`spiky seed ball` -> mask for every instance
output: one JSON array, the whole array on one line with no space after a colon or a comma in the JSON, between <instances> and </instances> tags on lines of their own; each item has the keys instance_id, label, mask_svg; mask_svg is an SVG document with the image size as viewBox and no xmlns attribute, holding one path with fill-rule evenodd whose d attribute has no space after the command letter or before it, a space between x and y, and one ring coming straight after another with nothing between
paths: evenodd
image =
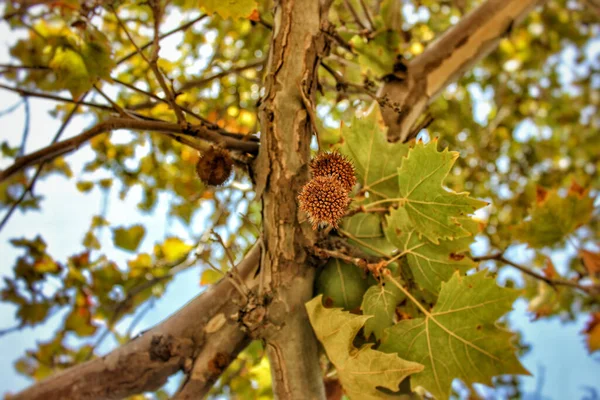
<instances>
[{"instance_id":1,"label":"spiky seed ball","mask_svg":"<svg viewBox=\"0 0 600 400\"><path fill-rule=\"evenodd\" d=\"M336 176L339 181L348 192L351 191L356 183L355 170L353 164L343 155L337 152L333 152L329 153L319 153L311 162L310 167L314 177Z\"/></svg>"},{"instance_id":2,"label":"spiky seed ball","mask_svg":"<svg viewBox=\"0 0 600 400\"><path fill-rule=\"evenodd\" d=\"M344 216L351 201L346 190L334 176L319 176L312 179L302 188L298 197L300 208L308 214L313 229L316 230L318 226L328 224L336 228L340 219Z\"/></svg>"},{"instance_id":3,"label":"spiky seed ball","mask_svg":"<svg viewBox=\"0 0 600 400\"><path fill-rule=\"evenodd\" d=\"M223 184L231 174L233 162L228 151L218 147L213 146L201 155L196 166L196 171L200 179L206 184L213 186L217 186Z\"/></svg>"}]
</instances>

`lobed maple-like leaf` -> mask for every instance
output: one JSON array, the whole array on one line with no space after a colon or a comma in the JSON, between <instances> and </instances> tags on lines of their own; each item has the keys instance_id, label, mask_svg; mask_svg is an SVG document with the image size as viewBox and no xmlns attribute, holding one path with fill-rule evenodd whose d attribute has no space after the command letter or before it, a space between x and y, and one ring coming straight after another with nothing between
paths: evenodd
<instances>
[{"instance_id":1,"label":"lobed maple-like leaf","mask_svg":"<svg viewBox=\"0 0 600 400\"><path fill-rule=\"evenodd\" d=\"M433 140L427 144L420 142L408 152L408 156L403 161L401 167L398 171L400 206L404 208L418 235L425 237L435 244L439 244L439 239L464 237L470 234L460 222L460 218L465 216L486 205L486 202L468 197L468 193L457 193L446 189L441 185L458 157L458 153L445 150L437 152L437 140Z\"/></svg>"},{"instance_id":2,"label":"lobed maple-like leaf","mask_svg":"<svg viewBox=\"0 0 600 400\"><path fill-rule=\"evenodd\" d=\"M257 2L254 0L203 0L200 4L203 9L210 15L217 13L224 19L231 18L235 19L240 18L248 18L257 7Z\"/></svg>"},{"instance_id":3,"label":"lobed maple-like leaf","mask_svg":"<svg viewBox=\"0 0 600 400\"><path fill-rule=\"evenodd\" d=\"M384 393L379 391L376 387L383 387L396 392L401 381L411 374L422 371L423 366L415 362L407 361L400 358L395 354L388 354L372 349L372 344L367 344L358 349L352 345L355 336L370 316L359 316L333 308L325 308L322 304L322 296L318 296L305 304L310 321L317 337L324 347L330 361L335 365L340 380L346 394L353 400L365 400L386 398Z\"/></svg>"},{"instance_id":4,"label":"lobed maple-like leaf","mask_svg":"<svg viewBox=\"0 0 600 400\"><path fill-rule=\"evenodd\" d=\"M588 190L580 191L570 190L566 197L561 197L556 189L544 193L543 197L536 202L531 212L531 219L521 223L514 228L515 238L530 245L534 248L541 248L554 245L562 240L582 225L588 223L591 218L594 207L594 200L590 198Z\"/></svg>"},{"instance_id":5,"label":"lobed maple-like leaf","mask_svg":"<svg viewBox=\"0 0 600 400\"><path fill-rule=\"evenodd\" d=\"M486 271L482 271L462 278L458 272L447 282L443 283L437 303L431 311L419 306L425 317L409 320L403 320L387 330L379 350L397 353L400 357L421 363L426 367L423 371L411 377L411 388L422 387L438 399L449 398L452 381L457 377L467 384L477 383L490 384L493 376L504 374L529 374L516 357L515 350L511 343L513 334L497 327L495 321L510 310L513 302L518 296L518 291L497 286L494 279L485 277Z\"/></svg>"},{"instance_id":6,"label":"lobed maple-like leaf","mask_svg":"<svg viewBox=\"0 0 600 400\"><path fill-rule=\"evenodd\" d=\"M469 236L453 240L442 240L438 244L434 244L425 239L419 239L416 229L412 226L406 208L400 208L392 211L386 220L385 234L389 242L396 246L399 252L405 254L416 283L421 287L434 293L438 293L441 283L451 278L456 271L463 273L477 265L469 257L464 255L473 241L476 230L476 223L471 219L461 219L461 225L468 231Z\"/></svg>"},{"instance_id":7,"label":"lobed maple-like leaf","mask_svg":"<svg viewBox=\"0 0 600 400\"><path fill-rule=\"evenodd\" d=\"M340 151L351 159L355 166L359 182L364 190L380 198L392 198L397 196L398 190L398 168L401 164L402 158L408 151L408 145L400 143L388 143L386 134L387 130L384 126L378 108L374 108L370 113L360 118L354 117L350 126L341 126L343 141Z\"/></svg>"}]
</instances>

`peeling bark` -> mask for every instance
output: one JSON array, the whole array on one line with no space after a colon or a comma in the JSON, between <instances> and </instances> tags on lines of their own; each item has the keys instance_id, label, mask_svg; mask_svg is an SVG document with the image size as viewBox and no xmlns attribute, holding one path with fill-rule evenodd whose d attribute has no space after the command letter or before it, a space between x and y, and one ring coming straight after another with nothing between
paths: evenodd
<instances>
[{"instance_id":1,"label":"peeling bark","mask_svg":"<svg viewBox=\"0 0 600 400\"><path fill-rule=\"evenodd\" d=\"M378 95L387 98L387 104L382 107L382 114L386 124L389 128L388 137L390 141L406 141L417 119L431 101L437 97L445 87L459 78L476 63L496 48L501 39L507 35L534 7L545 2L545 0L488 0L460 20L461 21L428 46L424 52L409 63L406 76L392 78L384 84Z\"/></svg>"},{"instance_id":2,"label":"peeling bark","mask_svg":"<svg viewBox=\"0 0 600 400\"><path fill-rule=\"evenodd\" d=\"M226 351L231 362L249 340L232 317L239 310L242 299L228 280L222 280L198 296L167 320L105 356L81 364L56 374L17 394L7 397L12 400L48 400L119 399L146 391L156 390L166 383L168 377L181 370L188 371L193 364L191 379L194 389L199 393L207 391L222 371L204 360L211 355ZM238 266L239 273L250 287L257 285L254 276L260 255L260 246L256 245Z\"/></svg>"},{"instance_id":3,"label":"peeling bark","mask_svg":"<svg viewBox=\"0 0 600 400\"><path fill-rule=\"evenodd\" d=\"M263 238L265 246L262 266L272 299L268 307L265 327L261 335L266 341L273 379L273 390L277 399L323 399L324 391L318 357L317 343L303 304L313 296L314 269L309 265L306 249L314 243L316 237L306 223L301 224L296 199L300 189L309 177L310 144L312 133L311 111L306 108L314 105L317 83L317 68L328 47L324 34L328 4L323 5L317 0L283 0L276 6L273 37L265 83L266 92L260 108L261 129L261 147L257 162L257 191L263 195Z\"/></svg>"}]
</instances>

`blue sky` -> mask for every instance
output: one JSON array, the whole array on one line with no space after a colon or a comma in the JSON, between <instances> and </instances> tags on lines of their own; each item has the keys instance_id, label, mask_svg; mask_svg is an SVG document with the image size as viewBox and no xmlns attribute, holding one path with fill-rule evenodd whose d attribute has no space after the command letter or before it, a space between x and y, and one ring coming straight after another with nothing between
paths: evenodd
<instances>
[{"instance_id":1,"label":"blue sky","mask_svg":"<svg viewBox=\"0 0 600 400\"><path fill-rule=\"evenodd\" d=\"M564 324L555 319L532 322L524 301L518 301L509 317L512 327L522 331L525 343L532 344L532 350L521 360L535 377L523 377L523 390L534 398L540 371L544 370L541 394L544 399L582 399L589 394L586 388L591 387L600 392L600 358L588 356L580 333L585 323L584 318ZM88 147L84 147L69 157L75 176L72 180L61 177L51 177L40 181L36 187L36 192L45 195L42 212L15 213L9 223L0 233L0 276L11 276L15 258L19 255L9 243L9 239L16 237L34 238L38 233L47 241L51 255L60 260L81 250L81 240L92 216L98 213L104 201L103 196L97 189L88 194L80 193L75 187L76 178L81 174L81 166L93 156ZM150 251L154 243L162 240L166 234L187 235L181 227L167 222L167 198L163 197L152 215L138 213L136 204L141 195L140 191L133 190L124 201L120 201L114 189L109 199L108 219L111 223L128 225L144 223L148 231L139 250ZM14 372L13 362L37 342L53 337L53 331L64 315L59 313L45 325L34 329L29 328L0 337L0 393L19 390L31 382ZM170 285L166 294L142 320L136 330L145 330L173 312L195 296L202 289L199 285L200 266L181 273ZM32 99L30 103L32 117L27 152L46 146L60 125L47 112L54 104L48 101ZM8 140L15 144L20 142L24 121L23 107L0 119L0 141ZM105 230L102 239L103 249L111 259L123 263L131 256L112 246L110 231ZM14 38L3 21L0 25L0 64L9 62L7 50ZM15 325L14 307L0 303L0 329ZM64 138L78 134L92 123L89 119L77 118L65 133ZM19 101L19 96L0 89L0 111ZM512 255L517 259L526 256L523 249L519 249ZM554 260L560 270L562 257L559 253ZM102 346L106 352L115 344L108 341ZM124 132L114 132L113 137L129 134ZM200 232L203 227L201 218L197 228ZM0 168L7 166L0 161Z\"/></svg>"}]
</instances>

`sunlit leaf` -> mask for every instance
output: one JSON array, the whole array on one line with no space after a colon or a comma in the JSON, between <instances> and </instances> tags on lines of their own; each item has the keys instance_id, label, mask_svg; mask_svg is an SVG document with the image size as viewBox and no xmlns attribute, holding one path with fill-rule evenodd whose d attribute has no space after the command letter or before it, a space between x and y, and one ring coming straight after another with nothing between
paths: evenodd
<instances>
[{"instance_id":1,"label":"sunlit leaf","mask_svg":"<svg viewBox=\"0 0 600 400\"><path fill-rule=\"evenodd\" d=\"M496 326L496 320L512 309L512 304L518 295L517 291L497 286L495 280L485 276L486 271L482 271L462 278L457 272L449 282L443 283L437 303L431 311L421 308L425 317L401 321L387 330L387 334L380 347L381 351L397 353L401 358L421 362L425 367L422 372L411 377L411 386L413 390L420 385L438 399L448 399L452 381L457 377L467 384L480 383L491 385L493 376L504 374L528 374L517 358L512 344L513 334Z\"/></svg>"},{"instance_id":2,"label":"sunlit leaf","mask_svg":"<svg viewBox=\"0 0 600 400\"><path fill-rule=\"evenodd\" d=\"M360 316L351 314L340 309L327 309L322 304L322 296L317 296L306 304L307 309L311 324L319 341L323 344L329 359L335 366L345 392L351 399L383 399L386 395L378 390L377 387L383 387L397 392L399 383L410 375L422 370L423 366L417 363L404 360L393 354L386 354L371 348L373 344L367 344L358 349L352 344L355 336L370 316Z\"/></svg>"},{"instance_id":3,"label":"sunlit leaf","mask_svg":"<svg viewBox=\"0 0 600 400\"><path fill-rule=\"evenodd\" d=\"M113 240L116 247L132 252L136 251L145 235L145 228L141 225L134 225L129 228L121 227L113 229Z\"/></svg>"}]
</instances>

